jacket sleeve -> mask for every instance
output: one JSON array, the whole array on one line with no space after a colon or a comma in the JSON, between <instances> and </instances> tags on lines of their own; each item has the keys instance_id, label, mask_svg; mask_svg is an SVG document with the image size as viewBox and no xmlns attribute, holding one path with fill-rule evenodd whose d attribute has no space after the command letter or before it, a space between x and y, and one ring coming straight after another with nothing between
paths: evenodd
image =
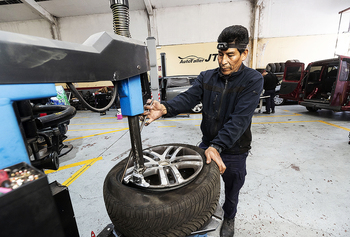
<instances>
[{"instance_id":1,"label":"jacket sleeve","mask_svg":"<svg viewBox=\"0 0 350 237\"><path fill-rule=\"evenodd\" d=\"M167 110L166 118L167 117L171 117L176 115L180 113L186 112L193 108L198 104L202 101L201 100L203 92L202 86L203 76L204 72L202 72L195 80L192 86L186 91L182 93L181 93L171 100L164 102L163 103Z\"/></svg>"},{"instance_id":2,"label":"jacket sleeve","mask_svg":"<svg viewBox=\"0 0 350 237\"><path fill-rule=\"evenodd\" d=\"M219 131L217 136L211 141L211 144L215 144L223 148L223 150L231 148L234 144L243 134L251 123L251 119L258 104L259 100L263 87L263 79L261 75L255 74L249 81L244 89L239 93L238 100L235 106L234 111L230 114L229 119Z\"/></svg>"}]
</instances>

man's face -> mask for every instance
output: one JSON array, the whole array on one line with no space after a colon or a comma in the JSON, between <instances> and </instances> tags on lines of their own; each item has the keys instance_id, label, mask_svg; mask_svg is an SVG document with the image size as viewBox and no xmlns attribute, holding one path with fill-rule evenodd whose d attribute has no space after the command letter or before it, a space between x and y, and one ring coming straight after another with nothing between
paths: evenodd
<instances>
[{"instance_id":1,"label":"man's face","mask_svg":"<svg viewBox=\"0 0 350 237\"><path fill-rule=\"evenodd\" d=\"M218 50L218 61L221 72L225 75L229 75L234 72L238 71L240 67L242 62L246 59L248 52L247 48L244 52L240 53L236 48L229 48L225 51L221 50Z\"/></svg>"}]
</instances>

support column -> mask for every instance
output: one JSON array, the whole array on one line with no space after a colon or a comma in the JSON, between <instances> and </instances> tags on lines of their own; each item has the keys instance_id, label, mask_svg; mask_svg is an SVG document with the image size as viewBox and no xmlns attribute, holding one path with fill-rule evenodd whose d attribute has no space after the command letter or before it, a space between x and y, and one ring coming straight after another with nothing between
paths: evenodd
<instances>
[{"instance_id":1,"label":"support column","mask_svg":"<svg viewBox=\"0 0 350 237\"><path fill-rule=\"evenodd\" d=\"M257 69L257 63L258 45L259 35L260 17L260 11L263 0L259 0L254 7L255 7L254 12L254 22L253 33L252 38L253 36L252 54L251 68Z\"/></svg>"},{"instance_id":2,"label":"support column","mask_svg":"<svg viewBox=\"0 0 350 237\"><path fill-rule=\"evenodd\" d=\"M61 36L59 31L57 18L50 13L39 5L38 3L33 0L22 0L23 3L28 7L35 13L39 15L50 23L51 27L52 38L57 40L61 40Z\"/></svg>"},{"instance_id":3,"label":"support column","mask_svg":"<svg viewBox=\"0 0 350 237\"><path fill-rule=\"evenodd\" d=\"M156 46L156 42L155 44L156 39L153 37L148 37L147 40L147 45L149 53L150 67L151 67L150 71L151 85L151 89L153 97L153 99L159 101L159 96L158 98L159 90L158 74L157 67L157 61Z\"/></svg>"}]
</instances>

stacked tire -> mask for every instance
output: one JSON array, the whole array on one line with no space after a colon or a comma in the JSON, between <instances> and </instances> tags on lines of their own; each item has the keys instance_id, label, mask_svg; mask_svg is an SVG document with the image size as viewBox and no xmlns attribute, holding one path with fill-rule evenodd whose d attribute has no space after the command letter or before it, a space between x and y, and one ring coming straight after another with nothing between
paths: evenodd
<instances>
[{"instance_id":1,"label":"stacked tire","mask_svg":"<svg viewBox=\"0 0 350 237\"><path fill-rule=\"evenodd\" d=\"M284 72L285 67L285 63L269 63L268 65L267 63L266 70L271 72L274 73Z\"/></svg>"},{"instance_id":2,"label":"stacked tire","mask_svg":"<svg viewBox=\"0 0 350 237\"><path fill-rule=\"evenodd\" d=\"M266 67L266 70L271 72L274 73L280 73L284 72L285 66L286 63L293 62L299 62L299 60L295 59L291 60L287 60L284 64L284 62L276 63L268 63Z\"/></svg>"}]
</instances>

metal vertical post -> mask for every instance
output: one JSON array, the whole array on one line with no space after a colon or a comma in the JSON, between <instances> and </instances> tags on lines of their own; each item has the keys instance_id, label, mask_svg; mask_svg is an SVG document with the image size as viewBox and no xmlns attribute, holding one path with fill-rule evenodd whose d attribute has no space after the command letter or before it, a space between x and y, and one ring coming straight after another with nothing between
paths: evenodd
<instances>
[{"instance_id":1,"label":"metal vertical post","mask_svg":"<svg viewBox=\"0 0 350 237\"><path fill-rule=\"evenodd\" d=\"M166 53L161 53L161 63L162 73L162 77L165 77L166 75L166 59L165 57Z\"/></svg>"},{"instance_id":2,"label":"metal vertical post","mask_svg":"<svg viewBox=\"0 0 350 237\"><path fill-rule=\"evenodd\" d=\"M137 170L143 169L144 165L144 162L142 150L141 136L138 116L128 116L128 123L130 132L130 136L133 154L134 154L134 165Z\"/></svg>"},{"instance_id":3,"label":"metal vertical post","mask_svg":"<svg viewBox=\"0 0 350 237\"><path fill-rule=\"evenodd\" d=\"M147 40L147 45L149 53L150 67L151 67L150 72L151 84L151 88L153 96L153 99L159 101L158 95L159 91L159 85L158 78L157 65L156 46L156 42L155 44L156 39L153 37L148 37Z\"/></svg>"}]
</instances>

